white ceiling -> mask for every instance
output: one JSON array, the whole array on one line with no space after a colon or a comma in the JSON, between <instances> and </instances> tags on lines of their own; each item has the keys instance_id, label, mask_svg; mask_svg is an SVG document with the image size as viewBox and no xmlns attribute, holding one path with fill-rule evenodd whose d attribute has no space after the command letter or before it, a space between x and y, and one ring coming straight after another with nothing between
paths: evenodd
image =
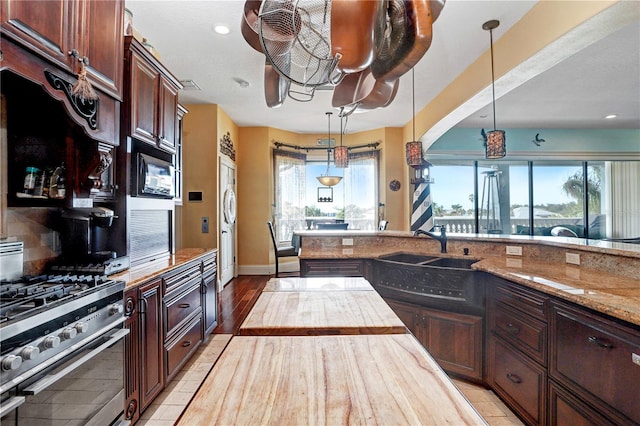
<instances>
[{"instance_id":1,"label":"white ceiling","mask_svg":"<svg viewBox=\"0 0 640 426\"><path fill-rule=\"evenodd\" d=\"M298 102L288 98L280 108L269 109L265 104L263 86L264 56L250 47L239 32L245 0L211 0L207 1L173 0L126 0L126 7L133 12L134 28L157 49L164 63L179 80L193 80L201 87L202 91L181 91L179 101L184 104L217 103L238 126L267 126L300 133L321 133L327 130L326 112L331 110L331 91L318 91L311 102ZM578 53L505 95L497 102L498 127L614 127L640 128L640 26L637 19L633 24ZM493 32L494 42L535 5L536 1L522 0L508 1L448 0L433 28L433 43L422 60L415 67L416 95L416 111L420 110L489 47L489 34L480 27L489 19L498 19L502 24ZM392 104L384 109L354 114L349 119L347 131L352 132L383 127L400 127L406 125L412 118L411 72L401 77L398 93ZM485 108L459 123L465 127L491 127L492 110ZM618 113L621 119L596 125L594 121L609 113ZM217 35L213 29L218 23L230 26L231 34ZM241 88L236 79L249 81L249 88ZM335 113L331 128L339 129L339 121Z\"/></svg>"}]
</instances>

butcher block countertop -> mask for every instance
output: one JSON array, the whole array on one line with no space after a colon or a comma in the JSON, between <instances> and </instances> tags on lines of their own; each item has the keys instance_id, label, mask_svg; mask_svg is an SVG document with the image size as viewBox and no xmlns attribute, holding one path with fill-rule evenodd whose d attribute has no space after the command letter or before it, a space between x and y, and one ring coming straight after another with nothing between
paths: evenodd
<instances>
[{"instance_id":1,"label":"butcher block countertop","mask_svg":"<svg viewBox=\"0 0 640 426\"><path fill-rule=\"evenodd\" d=\"M406 327L376 291L263 291L239 329L240 335L301 335L376 334L407 333Z\"/></svg>"},{"instance_id":2,"label":"butcher block countertop","mask_svg":"<svg viewBox=\"0 0 640 426\"><path fill-rule=\"evenodd\" d=\"M268 281L263 291L345 291L368 290L374 290L371 285L364 277L318 277L300 278L296 277L294 278L273 278Z\"/></svg>"},{"instance_id":3,"label":"butcher block countertop","mask_svg":"<svg viewBox=\"0 0 640 426\"><path fill-rule=\"evenodd\" d=\"M444 425L485 425L486 423L416 339L410 334L386 335L312 336L234 336L219 358L198 392L178 421L178 425L286 425L332 425L353 424L382 425L405 424Z\"/></svg>"}]
</instances>

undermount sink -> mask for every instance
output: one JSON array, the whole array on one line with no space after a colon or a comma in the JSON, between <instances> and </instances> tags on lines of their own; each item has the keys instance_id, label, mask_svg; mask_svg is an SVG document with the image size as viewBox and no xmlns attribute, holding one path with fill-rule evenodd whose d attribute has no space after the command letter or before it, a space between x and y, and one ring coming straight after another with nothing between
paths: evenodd
<instances>
[{"instance_id":1,"label":"undermount sink","mask_svg":"<svg viewBox=\"0 0 640 426\"><path fill-rule=\"evenodd\" d=\"M438 257L432 256L421 255L409 253L394 253L396 254L385 255L380 257L380 259L389 261L402 263L409 264L421 264L421 263L438 259Z\"/></svg>"},{"instance_id":2,"label":"undermount sink","mask_svg":"<svg viewBox=\"0 0 640 426\"><path fill-rule=\"evenodd\" d=\"M465 270L471 271L471 265L478 261L475 259L455 258L424 255L409 253L393 253L395 254L384 255L379 258L381 260L395 262L403 264L415 265L423 267L431 267L452 269Z\"/></svg>"}]
</instances>

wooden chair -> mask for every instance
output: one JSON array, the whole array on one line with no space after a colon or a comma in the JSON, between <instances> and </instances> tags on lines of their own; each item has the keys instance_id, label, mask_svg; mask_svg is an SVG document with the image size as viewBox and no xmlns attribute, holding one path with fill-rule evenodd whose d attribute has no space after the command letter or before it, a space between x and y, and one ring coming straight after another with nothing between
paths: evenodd
<instances>
[{"instance_id":1,"label":"wooden chair","mask_svg":"<svg viewBox=\"0 0 640 426\"><path fill-rule=\"evenodd\" d=\"M275 273L275 277L278 277L279 271L279 257L287 257L298 256L298 252L296 248L292 245L279 247L276 240L274 228L272 222L268 221L267 223L271 237L274 249L276 260L275 264L276 268Z\"/></svg>"}]
</instances>

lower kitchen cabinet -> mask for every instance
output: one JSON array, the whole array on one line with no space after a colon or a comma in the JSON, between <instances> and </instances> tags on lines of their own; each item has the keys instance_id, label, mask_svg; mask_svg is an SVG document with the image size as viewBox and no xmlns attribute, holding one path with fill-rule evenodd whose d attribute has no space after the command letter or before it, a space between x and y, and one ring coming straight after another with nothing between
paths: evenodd
<instances>
[{"instance_id":1,"label":"lower kitchen cabinet","mask_svg":"<svg viewBox=\"0 0 640 426\"><path fill-rule=\"evenodd\" d=\"M154 279L139 287L139 329L140 333L139 346L139 358L140 376L139 380L140 398L140 414L152 403L153 399L164 389L163 352L162 316L162 304L161 279Z\"/></svg>"},{"instance_id":2,"label":"lower kitchen cabinet","mask_svg":"<svg viewBox=\"0 0 640 426\"><path fill-rule=\"evenodd\" d=\"M206 325L208 321L209 334L217 322L216 250L212 250L202 257L186 263L168 272L158 275L135 287L128 288L125 293L125 320L124 327L131 331L125 339L125 416L132 424L136 422L144 411L178 373L202 343Z\"/></svg>"},{"instance_id":3,"label":"lower kitchen cabinet","mask_svg":"<svg viewBox=\"0 0 640 426\"><path fill-rule=\"evenodd\" d=\"M637 327L617 322L581 308L557 301L551 304L550 322L551 326L549 376L569 391L578 403L570 404L570 400L564 403L586 418L591 412L581 409L585 406L590 406L614 424L640 424L640 333Z\"/></svg>"},{"instance_id":4,"label":"lower kitchen cabinet","mask_svg":"<svg viewBox=\"0 0 640 426\"><path fill-rule=\"evenodd\" d=\"M558 385L554 380L549 379L549 418L554 420L552 424L578 426L589 426L594 425L611 426L616 425L613 421L609 420L591 406L579 399L571 392Z\"/></svg>"},{"instance_id":5,"label":"lower kitchen cabinet","mask_svg":"<svg viewBox=\"0 0 640 426\"><path fill-rule=\"evenodd\" d=\"M218 323L218 307L217 266L217 251L214 251L204 257L202 261L202 300L203 318L204 322L203 327L203 338L206 341Z\"/></svg>"},{"instance_id":6,"label":"lower kitchen cabinet","mask_svg":"<svg viewBox=\"0 0 640 426\"><path fill-rule=\"evenodd\" d=\"M390 299L385 299L387 303L419 341L424 346L443 369L449 373L477 382L481 381L483 377L483 318L479 316L431 309L416 305L398 302Z\"/></svg>"}]
</instances>

